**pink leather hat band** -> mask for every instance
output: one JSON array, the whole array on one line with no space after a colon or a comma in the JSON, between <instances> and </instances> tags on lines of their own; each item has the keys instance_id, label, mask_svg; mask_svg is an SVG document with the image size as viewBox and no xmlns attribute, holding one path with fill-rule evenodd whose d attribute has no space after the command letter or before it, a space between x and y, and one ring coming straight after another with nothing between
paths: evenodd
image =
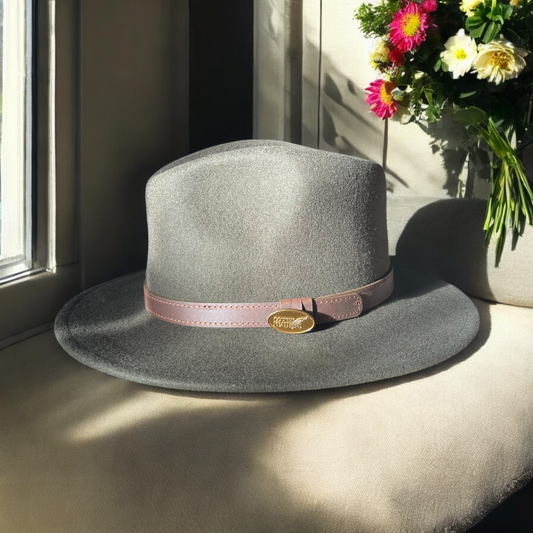
<instances>
[{"instance_id":1,"label":"pink leather hat band","mask_svg":"<svg viewBox=\"0 0 533 533\"><path fill-rule=\"evenodd\" d=\"M312 316L316 324L338 321L357 317L362 312L377 306L389 297L393 290L393 272L392 268L384 278L363 287L332 295L315 298L301 298L282 300L278 302L256 303L207 303L185 302L165 298L151 292L144 283L145 307L148 312L159 319L181 325L201 327L234 328L250 328L269 327L269 316L276 311L283 309L293 309L304 312Z\"/></svg>"}]
</instances>

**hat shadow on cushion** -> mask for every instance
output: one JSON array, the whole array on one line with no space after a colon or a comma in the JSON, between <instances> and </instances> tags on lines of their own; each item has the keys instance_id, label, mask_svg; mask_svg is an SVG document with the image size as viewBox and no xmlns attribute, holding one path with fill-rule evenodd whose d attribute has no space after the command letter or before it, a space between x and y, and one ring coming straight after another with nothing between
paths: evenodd
<instances>
[{"instance_id":1,"label":"hat shadow on cushion","mask_svg":"<svg viewBox=\"0 0 533 533\"><path fill-rule=\"evenodd\" d=\"M485 235L482 228L485 220L486 201L481 199L455 199L437 200L430 198L392 197L388 201L389 224L405 227L396 244L390 243L391 254L396 247L396 264L428 272L456 286L468 295L492 301L526 307L533 307L533 278L530 274L529 266L533 260L533 228L527 225L523 234L514 247L512 236L508 235L499 266L495 266L495 244L485 245ZM412 214L414 207L423 205L405 222L406 213ZM390 234L395 238L394 226Z\"/></svg>"},{"instance_id":2,"label":"hat shadow on cushion","mask_svg":"<svg viewBox=\"0 0 533 533\"><path fill-rule=\"evenodd\" d=\"M493 296L489 286L487 273L489 252L485 244L483 226L486 204L484 200L446 199L432 202L417 210L408 221L399 238L396 247L395 264L422 270L456 286L467 294L484 297ZM401 198L393 198L391 202L401 202Z\"/></svg>"},{"instance_id":3,"label":"hat shadow on cushion","mask_svg":"<svg viewBox=\"0 0 533 533\"><path fill-rule=\"evenodd\" d=\"M415 269L432 275L452 284L473 297L494 299L490 288L488 274L489 251L486 246L482 227L485 215L486 201L479 199L446 199L433 201L414 212L403 229L396 244L392 243L391 249L395 251L395 255L391 257L393 264ZM401 382L426 376L445 370L469 358L487 342L491 329L490 307L494 305L490 301L476 305L480 318L480 330L470 345L449 360L412 375L400 378ZM401 207L402 198L393 198L389 210ZM410 199L406 198L406 203L410 204Z\"/></svg>"}]
</instances>

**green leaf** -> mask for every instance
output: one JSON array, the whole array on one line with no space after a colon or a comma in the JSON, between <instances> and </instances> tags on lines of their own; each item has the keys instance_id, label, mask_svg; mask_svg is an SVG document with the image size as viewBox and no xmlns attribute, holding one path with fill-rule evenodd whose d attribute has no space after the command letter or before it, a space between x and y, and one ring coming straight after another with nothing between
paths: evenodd
<instances>
[{"instance_id":1,"label":"green leaf","mask_svg":"<svg viewBox=\"0 0 533 533\"><path fill-rule=\"evenodd\" d=\"M483 35L486 25L486 23L481 26L481 27L474 29L470 31L470 37L472 37L474 39L479 38Z\"/></svg>"},{"instance_id":2,"label":"green leaf","mask_svg":"<svg viewBox=\"0 0 533 533\"><path fill-rule=\"evenodd\" d=\"M395 100L399 100L403 99L404 96L406 91L398 87L395 87L391 92L392 95Z\"/></svg>"},{"instance_id":3,"label":"green leaf","mask_svg":"<svg viewBox=\"0 0 533 533\"><path fill-rule=\"evenodd\" d=\"M503 25L504 24L504 20L501 15L496 15L498 16L490 17L489 16L490 20L498 22Z\"/></svg>"},{"instance_id":4,"label":"green leaf","mask_svg":"<svg viewBox=\"0 0 533 533\"><path fill-rule=\"evenodd\" d=\"M482 21L480 25L469 25L468 22L471 19L467 19L466 25L468 32L469 30L470 37L474 38L480 38L483 34L487 25L487 23Z\"/></svg>"},{"instance_id":5,"label":"green leaf","mask_svg":"<svg viewBox=\"0 0 533 533\"><path fill-rule=\"evenodd\" d=\"M469 29L476 27L478 27L484 23L484 22L481 16L477 14L467 18L466 23L466 28Z\"/></svg>"},{"instance_id":6,"label":"green leaf","mask_svg":"<svg viewBox=\"0 0 533 533\"><path fill-rule=\"evenodd\" d=\"M502 28L502 24L498 23L499 22L492 21L488 26L484 32L482 40L486 43L488 43L498 37L500 33Z\"/></svg>"},{"instance_id":7,"label":"green leaf","mask_svg":"<svg viewBox=\"0 0 533 533\"><path fill-rule=\"evenodd\" d=\"M499 5L497 4L495 9L492 10L487 13L487 18L490 20L495 20L499 18L501 18L501 9L499 9Z\"/></svg>"},{"instance_id":8,"label":"green leaf","mask_svg":"<svg viewBox=\"0 0 533 533\"><path fill-rule=\"evenodd\" d=\"M503 18L507 20L508 18L509 20L512 15L514 10L513 6L509 5L503 5L501 6L502 10L502 14Z\"/></svg>"},{"instance_id":9,"label":"green leaf","mask_svg":"<svg viewBox=\"0 0 533 533\"><path fill-rule=\"evenodd\" d=\"M434 65L434 71L437 72L441 69L442 63L441 59L438 59Z\"/></svg>"},{"instance_id":10,"label":"green leaf","mask_svg":"<svg viewBox=\"0 0 533 533\"><path fill-rule=\"evenodd\" d=\"M460 99L467 98L476 94L477 92L477 90L472 90L474 91L469 91L460 93L459 96Z\"/></svg>"},{"instance_id":11,"label":"green leaf","mask_svg":"<svg viewBox=\"0 0 533 533\"><path fill-rule=\"evenodd\" d=\"M456 109L453 111L452 118L458 122L462 124L467 126L481 123L487 120L487 114L481 109L474 106L468 106L470 107Z\"/></svg>"}]
</instances>

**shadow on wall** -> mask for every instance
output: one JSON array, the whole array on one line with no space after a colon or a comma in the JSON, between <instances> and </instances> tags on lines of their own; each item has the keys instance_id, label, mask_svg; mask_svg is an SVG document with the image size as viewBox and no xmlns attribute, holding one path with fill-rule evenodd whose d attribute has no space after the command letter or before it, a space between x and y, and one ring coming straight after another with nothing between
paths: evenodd
<instances>
[{"instance_id":1,"label":"shadow on wall","mask_svg":"<svg viewBox=\"0 0 533 533\"><path fill-rule=\"evenodd\" d=\"M323 53L322 56L322 88L320 102L319 148L331 147L334 151L383 163L384 133L384 124L368 113L368 108L364 100L364 90L358 87L341 73ZM406 187L406 183L393 176L393 180L387 182L388 190L393 190L396 180Z\"/></svg>"},{"instance_id":2,"label":"shadow on wall","mask_svg":"<svg viewBox=\"0 0 533 533\"><path fill-rule=\"evenodd\" d=\"M397 165L388 164L391 135L388 124L371 114L365 100L366 95L364 87L346 76L327 55L321 54L322 86L320 105L320 148L331 149L338 152L377 161L385 168L389 193L407 191L423 179L418 176L402 176L396 169ZM438 190L444 190L447 196L456 196L461 186L461 174L465 166L467 154L463 145L464 133L463 127L446 117L434 125L419 126L427 137L427 149L422 151L426 156L420 163L420 172L424 171L423 165L427 162L427 156L435 155L435 162L431 165L440 182L432 184L436 196L440 196ZM414 140L413 153L406 153L404 157L413 159L415 153L420 144L418 134ZM416 125L410 125L401 133L408 138L415 132Z\"/></svg>"},{"instance_id":3,"label":"shadow on wall","mask_svg":"<svg viewBox=\"0 0 533 533\"><path fill-rule=\"evenodd\" d=\"M467 158L467 152L464 146L464 141L466 133L464 127L454 121L449 116L444 116L438 123L424 125L420 124L419 126L428 136L431 140L429 144L433 153L442 157L442 167L445 173L446 180L442 187L446 190L448 196L456 197L460 191L460 175L464 168Z\"/></svg>"},{"instance_id":4,"label":"shadow on wall","mask_svg":"<svg viewBox=\"0 0 533 533\"><path fill-rule=\"evenodd\" d=\"M409 220L400 236L396 245L395 263L430 273L454 285L470 296L494 299L489 282L487 271L488 251L484 242L483 222L485 215L486 202L482 200L468 199L447 199L433 202L416 211ZM394 200L391 200L391 207L394 211Z\"/></svg>"}]
</instances>

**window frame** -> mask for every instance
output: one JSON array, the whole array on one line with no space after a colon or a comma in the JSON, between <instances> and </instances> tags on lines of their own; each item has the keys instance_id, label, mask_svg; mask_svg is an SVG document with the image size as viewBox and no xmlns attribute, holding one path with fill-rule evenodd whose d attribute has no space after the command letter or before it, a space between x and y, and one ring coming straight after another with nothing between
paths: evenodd
<instances>
[{"instance_id":1,"label":"window frame","mask_svg":"<svg viewBox=\"0 0 533 533\"><path fill-rule=\"evenodd\" d=\"M36 223L37 256L45 258L45 271L0 286L0 348L50 328L60 308L83 289L144 268L146 264L147 235L144 188L150 176L167 164L188 153L189 139L189 8L187 0L152 2L141 0L92 1L70 0L38 0L37 6L37 132L35 152L38 208Z\"/></svg>"},{"instance_id":2,"label":"window frame","mask_svg":"<svg viewBox=\"0 0 533 533\"><path fill-rule=\"evenodd\" d=\"M2 40L4 40L2 54L10 68L3 64L2 96L2 135L0 164L2 168L2 179L0 187L0 199L4 198L0 220L0 233L4 245L0 244L0 251L4 252L0 257L0 283L31 271L33 267L33 240L32 235L33 213L33 196L32 192L33 174L33 139L34 129L33 110L34 48L34 0L27 0L15 3L11 0L4 0L2 15L4 20ZM6 154L16 154L16 157L6 157ZM24 70L24 77L20 76L22 66ZM5 31L10 31L6 42Z\"/></svg>"},{"instance_id":3,"label":"window frame","mask_svg":"<svg viewBox=\"0 0 533 533\"><path fill-rule=\"evenodd\" d=\"M34 269L29 275L10 280L0 285L0 349L51 327L56 314L64 303L81 290L81 270L77 245L78 224L77 157L76 133L78 126L78 102L79 0L48 0L43 2L34 2L34 110L34 130L31 163L34 170L34 180L32 190L36 200L33 215Z\"/></svg>"}]
</instances>

